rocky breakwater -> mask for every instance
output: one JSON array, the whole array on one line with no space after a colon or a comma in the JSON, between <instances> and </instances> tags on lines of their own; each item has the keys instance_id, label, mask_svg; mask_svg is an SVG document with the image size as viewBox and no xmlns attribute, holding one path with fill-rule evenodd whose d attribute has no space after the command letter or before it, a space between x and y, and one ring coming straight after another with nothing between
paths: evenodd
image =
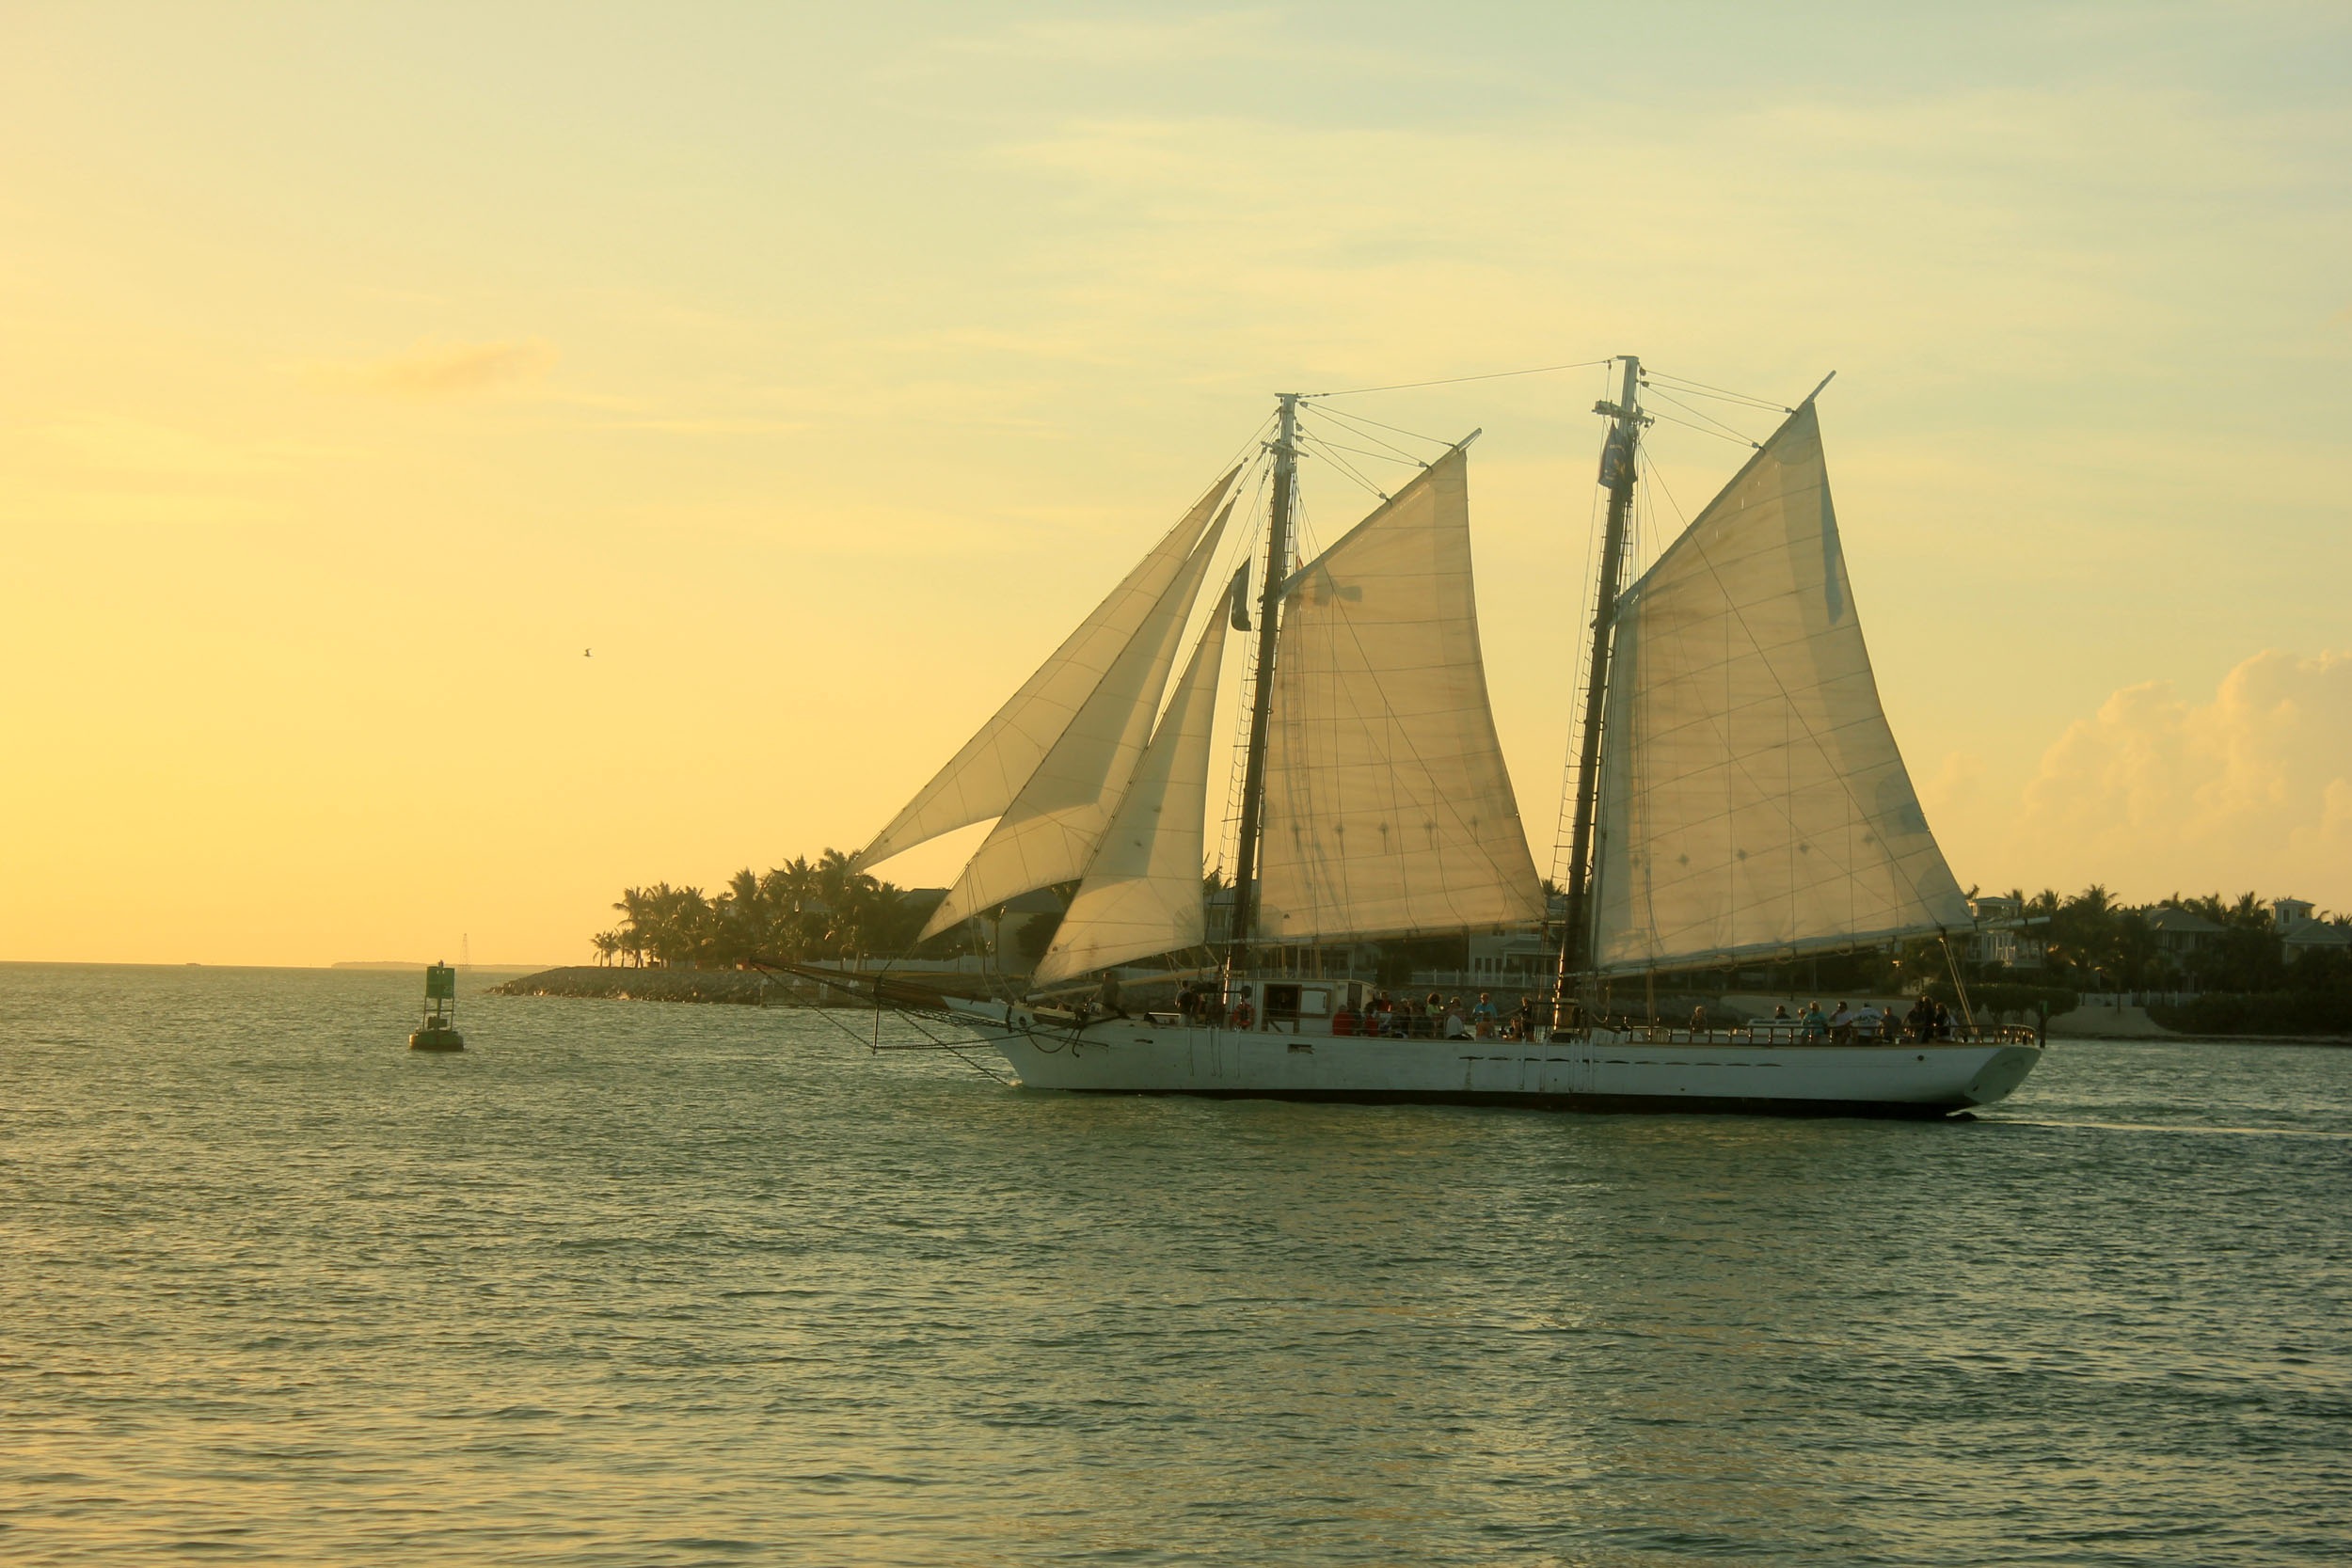
<instances>
[{"instance_id":1,"label":"rocky breakwater","mask_svg":"<svg viewBox=\"0 0 2352 1568\"><path fill-rule=\"evenodd\" d=\"M521 976L491 989L491 995L565 997L763 1006L787 1006L799 1003L782 980L754 972L727 970L685 970L590 965L557 968Z\"/></svg>"}]
</instances>

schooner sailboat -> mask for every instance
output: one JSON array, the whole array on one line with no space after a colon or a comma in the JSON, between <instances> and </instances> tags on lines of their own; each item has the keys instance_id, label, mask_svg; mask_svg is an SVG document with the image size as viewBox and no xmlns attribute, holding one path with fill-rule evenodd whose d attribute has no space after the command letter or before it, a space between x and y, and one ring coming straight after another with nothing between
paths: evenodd
<instances>
[{"instance_id":1,"label":"schooner sailboat","mask_svg":"<svg viewBox=\"0 0 2352 1568\"><path fill-rule=\"evenodd\" d=\"M1279 397L1263 553L1252 549L1175 665L1237 500L1240 466L1224 475L857 858L870 866L955 829L994 821L923 932L931 937L1025 892L1075 881L1077 891L1024 1000L938 998L935 1011L992 1041L1026 1086L1089 1091L1514 1104L1588 1109L1934 1116L2003 1099L2040 1058L2030 1032L1963 1026L1952 1039L1864 1043L1806 1037L1791 1024L1713 1031L1610 1022L1601 999L1613 977L1790 958L1965 929L1971 913L1924 819L1882 710L1846 576L1811 396L1636 581L1622 585L1643 413L1639 360L1627 357L1601 464L1607 499L1555 989L1548 1022L1521 1039L1369 1037L1347 1027L1366 1011L1367 987L1277 960L1335 944L1543 927L1550 911L1529 849L1489 705L1470 562L1466 437L1440 454L1328 548L1294 565L1300 395ZM1206 949L1205 827L1220 670L1230 630L1254 633L1228 940L1201 1007L1135 1014L1056 1004L1054 989L1126 963Z\"/></svg>"}]
</instances>

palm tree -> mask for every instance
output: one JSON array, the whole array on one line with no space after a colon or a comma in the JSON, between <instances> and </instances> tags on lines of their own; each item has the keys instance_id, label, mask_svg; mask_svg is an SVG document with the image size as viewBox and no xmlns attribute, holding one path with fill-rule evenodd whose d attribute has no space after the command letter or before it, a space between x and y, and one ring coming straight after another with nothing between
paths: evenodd
<instances>
[{"instance_id":1,"label":"palm tree","mask_svg":"<svg viewBox=\"0 0 2352 1568\"><path fill-rule=\"evenodd\" d=\"M628 888L612 907L624 918L617 933L620 940L620 950L630 955L639 968L644 965L649 945L649 929L654 908L645 890Z\"/></svg>"}]
</instances>

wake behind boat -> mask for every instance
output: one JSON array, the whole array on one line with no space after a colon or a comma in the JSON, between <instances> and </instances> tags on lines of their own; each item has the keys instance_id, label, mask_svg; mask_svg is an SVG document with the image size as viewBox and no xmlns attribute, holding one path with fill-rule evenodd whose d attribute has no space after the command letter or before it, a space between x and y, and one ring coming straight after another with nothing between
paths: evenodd
<instances>
[{"instance_id":1,"label":"wake behind boat","mask_svg":"<svg viewBox=\"0 0 2352 1568\"><path fill-rule=\"evenodd\" d=\"M1826 1038L1792 1022L1735 1030L1667 1029L1615 1018L1613 987L1632 976L1832 952L1970 928L1973 917L1924 819L1880 704L1844 564L1812 396L1635 582L1622 586L1643 414L1639 360L1627 357L1600 467L1608 500L1561 919L1556 923L1532 860L1489 706L1470 565L1466 437L1317 556L1296 559L1297 394L1282 394L1265 456L1270 490L1264 540L1210 603L1200 601L1249 465L1228 471L857 858L869 866L954 829L995 821L924 929L927 938L1037 889L1075 882L1076 893L1023 999L932 997L873 987L876 1000L979 1033L1029 1087L1096 1091L1822 1115L1935 1116L2005 1098L2040 1059L2032 1033L1979 1026L1960 986L1961 1022L1875 1044ZM1539 1020L1517 1037L1397 1038L1364 1032L1373 998L1362 980L1321 978L1329 949L1357 943L1540 927L1558 939L1557 978ZM1182 1011L1094 1013L1056 1004L1055 990L1142 959L1201 956L1210 939L1202 877L1217 691L1229 630L1252 631L1229 934L1212 983Z\"/></svg>"}]
</instances>

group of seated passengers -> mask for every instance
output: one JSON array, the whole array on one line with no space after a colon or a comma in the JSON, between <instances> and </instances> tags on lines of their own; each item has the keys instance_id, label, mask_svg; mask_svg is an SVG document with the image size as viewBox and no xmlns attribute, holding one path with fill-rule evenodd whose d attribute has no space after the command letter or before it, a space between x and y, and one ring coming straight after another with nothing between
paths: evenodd
<instances>
[{"instance_id":1,"label":"group of seated passengers","mask_svg":"<svg viewBox=\"0 0 2352 1568\"><path fill-rule=\"evenodd\" d=\"M1420 1004L1408 997L1393 998L1386 990L1376 991L1360 1014L1343 1002L1331 1020L1332 1035L1387 1038L1501 1039L1516 1040L1534 1037L1534 1013L1532 998L1522 996L1517 1009L1506 1015L1497 1006L1490 992L1481 991L1475 1004L1465 1009L1461 997L1447 999L1433 991Z\"/></svg>"},{"instance_id":2,"label":"group of seated passengers","mask_svg":"<svg viewBox=\"0 0 2352 1568\"><path fill-rule=\"evenodd\" d=\"M1518 1039L1534 1038L1536 1026L1533 998L1523 996L1513 1013L1503 1014L1488 992L1480 992L1477 1001L1466 1009L1459 996L1448 1000L1433 990L1421 1004L1408 997L1395 998L1377 990L1360 1013L1343 999L1330 1020L1331 1035L1355 1037ZM1213 987L1185 984L1176 997L1177 1013L1188 1024L1250 1029L1259 1022L1250 1000L1245 995L1223 1006Z\"/></svg>"},{"instance_id":3,"label":"group of seated passengers","mask_svg":"<svg viewBox=\"0 0 2352 1568\"><path fill-rule=\"evenodd\" d=\"M1945 1041L1954 1039L1953 1019L1946 1006L1923 995L1902 1015L1882 1010L1867 999L1859 1009L1851 1009L1843 1000L1825 1015L1819 1001L1809 1002L1795 1022L1800 1040L1874 1044L1883 1039L1919 1042ZM1775 1006L1772 1022L1785 1024L1790 1021L1785 1006Z\"/></svg>"}]
</instances>

